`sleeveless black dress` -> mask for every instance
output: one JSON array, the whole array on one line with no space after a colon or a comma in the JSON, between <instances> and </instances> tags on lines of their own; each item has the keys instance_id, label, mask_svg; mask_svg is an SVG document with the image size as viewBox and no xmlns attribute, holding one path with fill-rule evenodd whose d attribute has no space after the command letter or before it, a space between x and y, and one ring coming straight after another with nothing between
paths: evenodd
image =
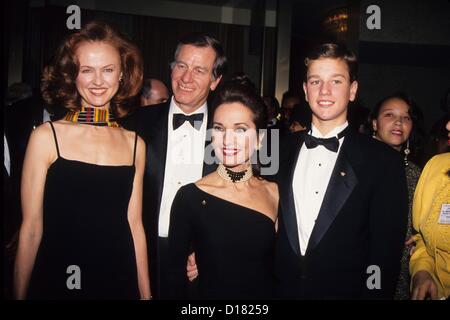
<instances>
[{"instance_id":1,"label":"sleeveless black dress","mask_svg":"<svg viewBox=\"0 0 450 320\"><path fill-rule=\"evenodd\" d=\"M60 155L56 134L52 123L50 122L53 131L58 158L48 169L45 186L43 206L43 234L30 281L28 299L139 299L136 262L133 239L127 218L128 206L132 191L135 168L133 155L133 165L126 166L97 165L74 160L63 159ZM134 149L135 154L137 137L136 135Z\"/></svg>"},{"instance_id":2,"label":"sleeveless black dress","mask_svg":"<svg viewBox=\"0 0 450 320\"><path fill-rule=\"evenodd\" d=\"M192 183L180 188L174 200L172 207L169 234L169 243L170 271L169 269L170 298L175 299L193 298L198 299L272 299L274 282L273 269L275 234L275 226L273 221L267 216L257 211L230 202L205 192ZM197 296L192 296L192 291L188 290L186 271L186 261L191 249L195 251L197 267L199 272Z\"/></svg>"}]
</instances>

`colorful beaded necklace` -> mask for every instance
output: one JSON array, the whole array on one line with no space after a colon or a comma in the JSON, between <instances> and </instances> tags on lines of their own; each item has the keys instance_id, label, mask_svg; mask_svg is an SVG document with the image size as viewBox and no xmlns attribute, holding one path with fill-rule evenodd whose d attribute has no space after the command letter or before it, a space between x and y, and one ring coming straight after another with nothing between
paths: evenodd
<instances>
[{"instance_id":1,"label":"colorful beaded necklace","mask_svg":"<svg viewBox=\"0 0 450 320\"><path fill-rule=\"evenodd\" d=\"M64 120L82 124L87 124L99 126L120 127L120 126L116 121L112 113L110 113L109 109L103 109L92 107L88 107L82 106L79 111L68 111L64 118Z\"/></svg>"}]
</instances>

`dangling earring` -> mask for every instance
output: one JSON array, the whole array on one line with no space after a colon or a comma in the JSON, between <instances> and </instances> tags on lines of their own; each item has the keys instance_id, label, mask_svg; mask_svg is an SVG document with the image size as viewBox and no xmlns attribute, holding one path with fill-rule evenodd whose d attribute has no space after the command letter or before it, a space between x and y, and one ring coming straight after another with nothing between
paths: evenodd
<instances>
[{"instance_id":1,"label":"dangling earring","mask_svg":"<svg viewBox=\"0 0 450 320\"><path fill-rule=\"evenodd\" d=\"M409 140L408 138L406 147L403 151L405 155L404 158L404 162L405 166L408 166L408 156L410 153L409 144Z\"/></svg>"},{"instance_id":2,"label":"dangling earring","mask_svg":"<svg viewBox=\"0 0 450 320\"><path fill-rule=\"evenodd\" d=\"M376 130L374 130L372 136L374 139L376 136Z\"/></svg>"},{"instance_id":3,"label":"dangling earring","mask_svg":"<svg viewBox=\"0 0 450 320\"><path fill-rule=\"evenodd\" d=\"M119 84L122 85L123 85L123 75L121 72L119 79Z\"/></svg>"}]
</instances>

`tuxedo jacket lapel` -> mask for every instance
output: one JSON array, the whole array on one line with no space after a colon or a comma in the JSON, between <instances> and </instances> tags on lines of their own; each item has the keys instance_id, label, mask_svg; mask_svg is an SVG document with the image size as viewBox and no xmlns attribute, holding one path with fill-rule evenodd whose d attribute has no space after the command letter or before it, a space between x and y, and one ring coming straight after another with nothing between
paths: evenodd
<instances>
[{"instance_id":1,"label":"tuxedo jacket lapel","mask_svg":"<svg viewBox=\"0 0 450 320\"><path fill-rule=\"evenodd\" d=\"M157 186L157 195L158 211L162 195L164 181L168 136L168 120L169 106L168 104L159 115L158 119L156 121L152 121L153 124L152 133L149 138L149 143L147 147L147 168L146 173L150 176L155 178L150 180Z\"/></svg>"},{"instance_id":2,"label":"tuxedo jacket lapel","mask_svg":"<svg viewBox=\"0 0 450 320\"><path fill-rule=\"evenodd\" d=\"M316 247L333 222L336 217L343 207L358 182L354 167L359 161L360 157L357 151L357 146L354 145L354 140L351 133L349 133L344 140L334 168L321 206L318 217L312 232L308 243L307 254Z\"/></svg>"},{"instance_id":3,"label":"tuxedo jacket lapel","mask_svg":"<svg viewBox=\"0 0 450 320\"><path fill-rule=\"evenodd\" d=\"M300 256L300 247L299 243L297 222L293 191L292 185L294 173L299 153L304 141L303 135L297 136L292 144L283 148L289 147L290 152L289 152L287 158L280 161L286 169L284 170L280 170L281 175L279 176L280 200L281 211L283 214L282 218L287 235L292 248L297 255Z\"/></svg>"}]
</instances>

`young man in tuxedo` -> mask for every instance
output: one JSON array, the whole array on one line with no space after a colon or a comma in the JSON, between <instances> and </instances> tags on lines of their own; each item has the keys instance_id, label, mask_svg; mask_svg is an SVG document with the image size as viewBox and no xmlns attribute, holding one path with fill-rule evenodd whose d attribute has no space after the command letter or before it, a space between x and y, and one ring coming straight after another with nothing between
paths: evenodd
<instances>
[{"instance_id":1,"label":"young man in tuxedo","mask_svg":"<svg viewBox=\"0 0 450 320\"><path fill-rule=\"evenodd\" d=\"M147 108L140 108L133 114L121 120L122 125L128 129L137 131L147 144L147 161L144 180L143 205L143 216L148 242L152 292L156 298L164 299L166 295L168 231L169 229L171 205L176 193L181 186L197 181L203 176L215 170L215 165L203 161L208 156L207 141L207 129L211 127L212 117L208 110L207 99L210 92L216 89L225 70L226 58L221 44L214 38L200 34L190 34L180 40L175 52L175 59L172 64L171 83L173 95L167 102Z\"/></svg>"},{"instance_id":2,"label":"young man in tuxedo","mask_svg":"<svg viewBox=\"0 0 450 320\"><path fill-rule=\"evenodd\" d=\"M381 142L348 129L347 115L349 102L354 100L358 89L356 57L344 47L334 44L323 44L314 49L305 60L307 72L303 87L307 101L312 111L312 129L287 136L280 148L280 169L277 176L280 194L280 207L275 255L275 274L277 281L277 297L283 299L353 299L392 298L399 270L399 263L405 235L408 208L406 180L402 160L398 153Z\"/></svg>"}]
</instances>

